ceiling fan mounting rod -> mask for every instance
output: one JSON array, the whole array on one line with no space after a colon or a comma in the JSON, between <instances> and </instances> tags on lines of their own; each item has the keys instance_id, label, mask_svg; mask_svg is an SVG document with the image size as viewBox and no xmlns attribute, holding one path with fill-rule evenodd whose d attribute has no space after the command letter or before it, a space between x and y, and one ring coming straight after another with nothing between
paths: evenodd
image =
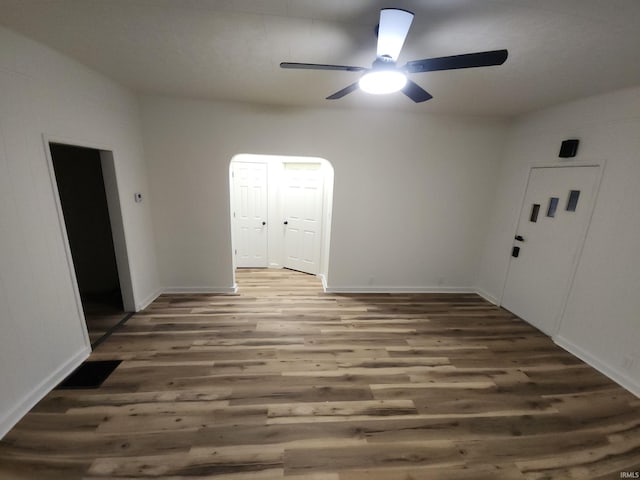
<instances>
[{"instance_id":1,"label":"ceiling fan mounting rod","mask_svg":"<svg viewBox=\"0 0 640 480\"><path fill-rule=\"evenodd\" d=\"M381 57L377 57L372 64L371 70L387 70L396 69L396 63L391 57L387 56L383 56Z\"/></svg>"}]
</instances>

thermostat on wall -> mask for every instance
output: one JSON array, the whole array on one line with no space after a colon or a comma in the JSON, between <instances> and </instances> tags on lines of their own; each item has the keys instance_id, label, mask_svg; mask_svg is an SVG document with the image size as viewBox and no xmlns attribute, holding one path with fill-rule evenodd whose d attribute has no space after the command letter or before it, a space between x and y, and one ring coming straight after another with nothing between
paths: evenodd
<instances>
[{"instance_id":1,"label":"thermostat on wall","mask_svg":"<svg viewBox=\"0 0 640 480\"><path fill-rule=\"evenodd\" d=\"M134 193L134 199L136 203L141 203L142 201L142 194L140 193Z\"/></svg>"}]
</instances>

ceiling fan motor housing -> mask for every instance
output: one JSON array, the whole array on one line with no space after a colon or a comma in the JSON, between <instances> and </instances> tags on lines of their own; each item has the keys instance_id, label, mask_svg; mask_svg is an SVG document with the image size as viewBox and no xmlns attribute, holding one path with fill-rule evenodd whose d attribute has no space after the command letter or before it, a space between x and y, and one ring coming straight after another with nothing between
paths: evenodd
<instances>
[{"instance_id":1,"label":"ceiling fan motor housing","mask_svg":"<svg viewBox=\"0 0 640 480\"><path fill-rule=\"evenodd\" d=\"M372 70L385 70L396 69L396 63L391 57L387 55L382 55L384 56L377 57L375 61L373 62L372 66Z\"/></svg>"}]
</instances>

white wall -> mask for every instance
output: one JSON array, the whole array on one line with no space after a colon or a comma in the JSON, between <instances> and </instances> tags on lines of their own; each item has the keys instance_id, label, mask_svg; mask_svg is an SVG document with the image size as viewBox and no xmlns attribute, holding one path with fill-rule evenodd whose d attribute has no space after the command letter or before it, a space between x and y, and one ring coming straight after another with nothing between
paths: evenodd
<instances>
[{"instance_id":1,"label":"white wall","mask_svg":"<svg viewBox=\"0 0 640 480\"><path fill-rule=\"evenodd\" d=\"M605 163L605 168L591 223L556 341L638 394L640 387L640 250L640 87L581 100L532 114L520 119L514 127L500 171L490 227L485 243L478 284L487 295L499 300L501 294L529 166L533 164L559 162L558 153L561 141L568 138L577 138L581 141L575 161Z\"/></svg>"},{"instance_id":2,"label":"white wall","mask_svg":"<svg viewBox=\"0 0 640 480\"><path fill-rule=\"evenodd\" d=\"M0 27L0 383L0 436L4 434L33 404L88 355L89 345L82 316L78 310L63 236L48 168L43 135L63 141L113 150L135 301L140 306L159 290L149 203L133 204L134 191L147 192L146 177L140 134L138 105L134 96L103 77L35 42Z\"/></svg>"},{"instance_id":3,"label":"white wall","mask_svg":"<svg viewBox=\"0 0 640 480\"><path fill-rule=\"evenodd\" d=\"M335 289L468 289L474 286L475 272L488 217L488 204L496 185L495 170L502 155L506 128L500 121L459 117L433 117L385 111L357 111L334 109L282 109L229 103L196 101L155 96L142 98L144 140L148 161L162 284L167 287L228 288L233 284L229 212L228 164L233 155L244 153L325 157L335 169L328 286Z\"/></svg>"}]
</instances>

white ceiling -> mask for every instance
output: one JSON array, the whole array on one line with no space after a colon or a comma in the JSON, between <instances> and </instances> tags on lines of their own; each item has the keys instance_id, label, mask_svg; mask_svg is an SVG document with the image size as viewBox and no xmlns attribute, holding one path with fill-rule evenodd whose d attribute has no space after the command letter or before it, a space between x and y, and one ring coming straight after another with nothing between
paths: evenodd
<instances>
[{"instance_id":1,"label":"white ceiling","mask_svg":"<svg viewBox=\"0 0 640 480\"><path fill-rule=\"evenodd\" d=\"M0 24L54 47L135 91L208 99L223 99L276 105L391 108L417 112L459 113L493 115L515 115L576 98L640 84L640 0L214 0L0 0ZM382 7L406 8L417 14L399 61L505 48L510 51L506 64L497 67L414 74L411 78L432 94L435 99L416 105L400 93L381 97L357 91L341 100L328 101L323 98L357 80L359 73L347 72L281 70L278 63L285 61L369 66L375 57L376 39L373 30Z\"/></svg>"}]
</instances>

